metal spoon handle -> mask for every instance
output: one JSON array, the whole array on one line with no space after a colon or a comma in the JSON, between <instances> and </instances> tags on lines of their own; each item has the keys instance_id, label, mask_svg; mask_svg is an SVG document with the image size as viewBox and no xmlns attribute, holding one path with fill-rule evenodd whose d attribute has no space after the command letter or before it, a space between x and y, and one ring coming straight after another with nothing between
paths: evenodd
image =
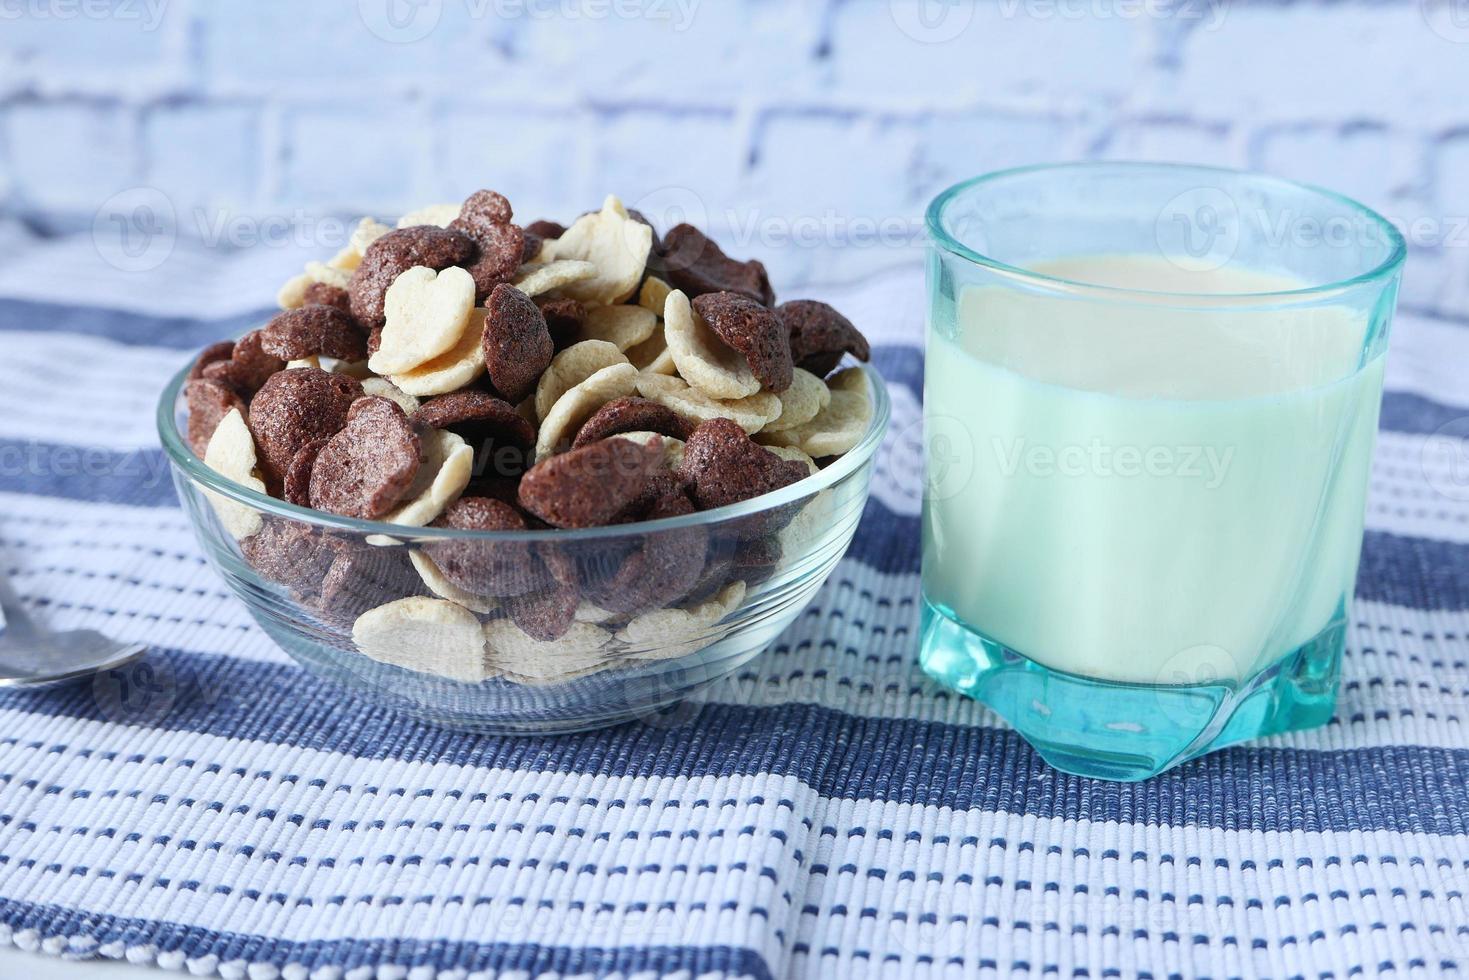
<instances>
[{"instance_id":1,"label":"metal spoon handle","mask_svg":"<svg viewBox=\"0 0 1469 980\"><path fill-rule=\"evenodd\" d=\"M6 635L18 639L29 639L38 636L41 632L25 610L18 595L14 591L5 575L0 572L0 609L4 614Z\"/></svg>"}]
</instances>

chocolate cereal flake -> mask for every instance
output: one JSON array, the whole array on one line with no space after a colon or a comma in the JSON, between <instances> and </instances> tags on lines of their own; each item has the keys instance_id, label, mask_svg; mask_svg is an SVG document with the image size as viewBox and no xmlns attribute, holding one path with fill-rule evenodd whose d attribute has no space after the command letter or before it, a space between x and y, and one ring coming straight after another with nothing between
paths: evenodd
<instances>
[{"instance_id":1,"label":"chocolate cereal flake","mask_svg":"<svg viewBox=\"0 0 1469 980\"><path fill-rule=\"evenodd\" d=\"M227 340L212 344L205 348L196 359L187 376L187 380L197 380L204 377L203 370L207 365L221 361L229 361L235 345L234 341Z\"/></svg>"},{"instance_id":2,"label":"chocolate cereal flake","mask_svg":"<svg viewBox=\"0 0 1469 980\"><path fill-rule=\"evenodd\" d=\"M756 260L741 262L728 258L717 244L692 225L680 224L671 229L664 238L656 270L671 284L692 298L707 293L726 291L739 293L766 306L774 306L775 296L764 265Z\"/></svg>"},{"instance_id":3,"label":"chocolate cereal flake","mask_svg":"<svg viewBox=\"0 0 1469 980\"><path fill-rule=\"evenodd\" d=\"M462 206L460 214L448 227L470 237L477 247L478 253L473 262L466 267L476 282L476 302L483 302L496 286L512 279L520 265L527 260L527 238L520 227L511 223L512 207L504 196L492 190L480 190L471 195Z\"/></svg>"},{"instance_id":4,"label":"chocolate cereal flake","mask_svg":"<svg viewBox=\"0 0 1469 980\"><path fill-rule=\"evenodd\" d=\"M419 436L400 407L389 399L367 396L353 403L345 426L330 439L317 455L310 481L310 501L312 507L344 516L362 519L375 519L390 512L412 485L424 452Z\"/></svg>"},{"instance_id":5,"label":"chocolate cereal flake","mask_svg":"<svg viewBox=\"0 0 1469 980\"><path fill-rule=\"evenodd\" d=\"M492 226L474 237L479 249L478 256L467 268L476 285L476 302L483 302L496 287L513 279L523 260L525 247L523 233L519 227L513 224Z\"/></svg>"},{"instance_id":6,"label":"chocolate cereal flake","mask_svg":"<svg viewBox=\"0 0 1469 980\"><path fill-rule=\"evenodd\" d=\"M865 362L870 359L870 348L867 340L849 319L827 304L812 300L796 300L781 304L775 311L788 333L792 359L795 365L823 378L836 368L845 352Z\"/></svg>"},{"instance_id":7,"label":"chocolate cereal flake","mask_svg":"<svg viewBox=\"0 0 1469 980\"><path fill-rule=\"evenodd\" d=\"M652 532L646 535L636 550L625 559L616 573L587 596L591 602L611 612L628 615L662 607L679 600L697 585L704 570L709 531L701 525L685 528ZM683 489L675 486L658 499L641 519L655 520L692 514L696 509Z\"/></svg>"},{"instance_id":8,"label":"chocolate cereal flake","mask_svg":"<svg viewBox=\"0 0 1469 980\"><path fill-rule=\"evenodd\" d=\"M702 294L692 300L695 311L723 341L743 355L756 378L770 391L781 392L790 387L793 377L793 363L788 331L774 312L745 296L732 292Z\"/></svg>"},{"instance_id":9,"label":"chocolate cereal flake","mask_svg":"<svg viewBox=\"0 0 1469 980\"><path fill-rule=\"evenodd\" d=\"M365 338L350 315L333 306L314 304L282 312L273 318L263 330L262 345L266 352L287 361L314 356L324 356L345 361L361 361L368 357Z\"/></svg>"},{"instance_id":10,"label":"chocolate cereal flake","mask_svg":"<svg viewBox=\"0 0 1469 980\"><path fill-rule=\"evenodd\" d=\"M544 240L540 237L522 229L523 247L522 245L521 263L525 264L533 261L541 249Z\"/></svg>"},{"instance_id":11,"label":"chocolate cereal flake","mask_svg":"<svg viewBox=\"0 0 1469 980\"><path fill-rule=\"evenodd\" d=\"M335 555L327 540L309 524L265 514L261 531L241 542L241 550L244 557L263 578L284 586L303 596L315 595Z\"/></svg>"},{"instance_id":12,"label":"chocolate cereal flake","mask_svg":"<svg viewBox=\"0 0 1469 980\"><path fill-rule=\"evenodd\" d=\"M558 239L565 233L565 227L558 222L542 219L532 222L524 228L527 233L536 235L543 239Z\"/></svg>"},{"instance_id":13,"label":"chocolate cereal flake","mask_svg":"<svg viewBox=\"0 0 1469 980\"><path fill-rule=\"evenodd\" d=\"M317 456L328 441L328 437L323 437L311 441L302 446L293 457L284 474L282 497L288 502L299 506L310 507L310 480Z\"/></svg>"},{"instance_id":14,"label":"chocolate cereal flake","mask_svg":"<svg viewBox=\"0 0 1469 980\"><path fill-rule=\"evenodd\" d=\"M516 477L523 473L532 458L536 435L535 426L517 411L514 406L490 393L475 389L466 389L436 397L422 404L411 416L414 422L433 428L449 430L462 437L475 451L475 478Z\"/></svg>"},{"instance_id":15,"label":"chocolate cereal flake","mask_svg":"<svg viewBox=\"0 0 1469 980\"><path fill-rule=\"evenodd\" d=\"M248 419L249 427L256 444L260 469L270 492L277 496L281 495L286 470L301 447L316 439L332 436L346 424L351 404L362 395L362 385L353 378L308 367L284 370L272 375L252 401Z\"/></svg>"},{"instance_id":16,"label":"chocolate cereal flake","mask_svg":"<svg viewBox=\"0 0 1469 980\"><path fill-rule=\"evenodd\" d=\"M521 595L545 585L547 578L540 563L526 543L486 540L455 540L429 543L423 548L448 580L474 595L502 597ZM526 520L516 508L499 500L481 497L462 497L447 508L430 526L479 531L516 531L527 529Z\"/></svg>"},{"instance_id":17,"label":"chocolate cereal flake","mask_svg":"<svg viewBox=\"0 0 1469 980\"><path fill-rule=\"evenodd\" d=\"M232 410L238 410L244 418L248 413L245 403L233 389L216 381L201 378L187 382L184 392L189 412L187 431L188 442L195 455L202 459L215 429L223 418Z\"/></svg>"},{"instance_id":18,"label":"chocolate cereal flake","mask_svg":"<svg viewBox=\"0 0 1469 980\"><path fill-rule=\"evenodd\" d=\"M502 284L495 287L487 301L483 342L487 370L493 386L509 402L518 403L534 390L541 375L550 364L555 350L544 316L531 299L513 286Z\"/></svg>"},{"instance_id":19,"label":"chocolate cereal flake","mask_svg":"<svg viewBox=\"0 0 1469 980\"><path fill-rule=\"evenodd\" d=\"M663 462L662 449L655 445L646 446L630 440L611 438L547 458L530 469L521 480L520 504L537 517L556 527L573 528L606 525L638 497L649 477Z\"/></svg>"},{"instance_id":20,"label":"chocolate cereal flake","mask_svg":"<svg viewBox=\"0 0 1469 980\"><path fill-rule=\"evenodd\" d=\"M567 297L536 297L536 303L544 317L557 352L576 342L581 329L587 318L587 309L580 301Z\"/></svg>"},{"instance_id":21,"label":"chocolate cereal flake","mask_svg":"<svg viewBox=\"0 0 1469 980\"><path fill-rule=\"evenodd\" d=\"M356 618L365 612L401 598L426 594L427 589L408 558L408 549L400 547L377 547L354 540L333 539L334 557L321 582L317 607L328 622L349 629Z\"/></svg>"},{"instance_id":22,"label":"chocolate cereal flake","mask_svg":"<svg viewBox=\"0 0 1469 980\"><path fill-rule=\"evenodd\" d=\"M263 387L268 379L285 367L285 361L263 350L263 330L255 330L244 335L234 346L229 360L217 360L204 366L201 370L201 376L227 385L248 401Z\"/></svg>"},{"instance_id":23,"label":"chocolate cereal flake","mask_svg":"<svg viewBox=\"0 0 1469 980\"><path fill-rule=\"evenodd\" d=\"M618 513L611 523L615 524L636 522L653 519L650 515L659 502L676 494L686 494L684 481L678 473L665 467L657 469L650 475L639 495Z\"/></svg>"},{"instance_id":24,"label":"chocolate cereal flake","mask_svg":"<svg viewBox=\"0 0 1469 980\"><path fill-rule=\"evenodd\" d=\"M513 216L513 209L507 198L492 190L482 189L475 192L466 199L456 220L449 226L473 237L486 228L511 223Z\"/></svg>"},{"instance_id":25,"label":"chocolate cereal flake","mask_svg":"<svg viewBox=\"0 0 1469 980\"><path fill-rule=\"evenodd\" d=\"M351 313L350 297L346 289L326 283L312 282L306 288L303 295L303 305L324 305L338 309L347 314Z\"/></svg>"},{"instance_id":26,"label":"chocolate cereal flake","mask_svg":"<svg viewBox=\"0 0 1469 980\"><path fill-rule=\"evenodd\" d=\"M423 266L436 270L469 263L477 253L475 241L461 232L430 225L418 225L387 232L368 247L348 286L352 316L369 329L384 324L384 298L387 290L401 273L414 266Z\"/></svg>"},{"instance_id":27,"label":"chocolate cereal flake","mask_svg":"<svg viewBox=\"0 0 1469 980\"><path fill-rule=\"evenodd\" d=\"M703 510L743 501L797 482L808 475L808 468L799 461L782 459L756 443L735 423L727 419L717 418L701 423L686 442L681 474L690 484L694 501Z\"/></svg>"},{"instance_id":28,"label":"chocolate cereal flake","mask_svg":"<svg viewBox=\"0 0 1469 980\"><path fill-rule=\"evenodd\" d=\"M650 431L685 441L693 429L688 421L665 406L647 399L635 396L627 396L607 402L580 427L572 443L573 449L622 433Z\"/></svg>"},{"instance_id":29,"label":"chocolate cereal flake","mask_svg":"<svg viewBox=\"0 0 1469 980\"><path fill-rule=\"evenodd\" d=\"M536 639L549 642L560 638L569 630L574 620L581 595L575 563L562 549L553 544L541 544L535 550L545 577L543 584L535 590L507 599L506 608L514 624L528 635Z\"/></svg>"}]
</instances>

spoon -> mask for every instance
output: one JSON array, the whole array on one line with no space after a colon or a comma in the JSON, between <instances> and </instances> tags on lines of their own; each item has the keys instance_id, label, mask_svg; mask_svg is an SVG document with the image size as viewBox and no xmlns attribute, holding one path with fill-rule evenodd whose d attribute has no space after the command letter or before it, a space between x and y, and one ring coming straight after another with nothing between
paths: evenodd
<instances>
[{"instance_id":1,"label":"spoon","mask_svg":"<svg viewBox=\"0 0 1469 980\"><path fill-rule=\"evenodd\" d=\"M85 677L129 663L145 653L146 645L141 643L121 643L92 630L50 632L42 629L27 614L5 576L0 573L0 609L4 615L4 629L0 636L0 687L40 687L58 684Z\"/></svg>"}]
</instances>

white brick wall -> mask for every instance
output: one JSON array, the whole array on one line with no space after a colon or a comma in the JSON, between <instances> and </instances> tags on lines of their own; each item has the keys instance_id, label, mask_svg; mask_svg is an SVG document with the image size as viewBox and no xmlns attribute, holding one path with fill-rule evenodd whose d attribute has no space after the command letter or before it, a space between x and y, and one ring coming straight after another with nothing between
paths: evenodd
<instances>
[{"instance_id":1,"label":"white brick wall","mask_svg":"<svg viewBox=\"0 0 1469 980\"><path fill-rule=\"evenodd\" d=\"M917 258L909 239L927 199L953 180L1001 166L1087 157L1198 161L1263 169L1339 188L1418 230L1404 299L1417 308L1469 314L1469 0L536 0L0 0L0 213L56 226L88 223L106 198L129 187L156 186L173 202L185 235L242 215L311 223L363 210L386 214L488 185L508 193L522 217L570 217L612 189L656 212L681 207L710 224L734 251L767 258L780 280L853 276Z\"/></svg>"}]
</instances>

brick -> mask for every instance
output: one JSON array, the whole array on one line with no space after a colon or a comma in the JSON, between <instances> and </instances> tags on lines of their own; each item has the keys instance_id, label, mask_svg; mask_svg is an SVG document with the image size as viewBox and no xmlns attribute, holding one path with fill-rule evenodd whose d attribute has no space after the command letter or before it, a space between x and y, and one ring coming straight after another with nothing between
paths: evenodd
<instances>
[{"instance_id":1,"label":"brick","mask_svg":"<svg viewBox=\"0 0 1469 980\"><path fill-rule=\"evenodd\" d=\"M602 122L594 142L591 171L597 194L613 191L623 196L627 205L643 211L661 231L685 220L704 227L712 223L727 224L721 216L736 196L747 152L732 113L633 111L613 114Z\"/></svg>"},{"instance_id":2,"label":"brick","mask_svg":"<svg viewBox=\"0 0 1469 980\"><path fill-rule=\"evenodd\" d=\"M6 122L6 139L17 196L31 206L73 213L95 211L110 195L139 183L137 124L132 113L111 107L74 103L27 103L10 108Z\"/></svg>"},{"instance_id":3,"label":"brick","mask_svg":"<svg viewBox=\"0 0 1469 980\"><path fill-rule=\"evenodd\" d=\"M998 170L1071 158L1076 155L1077 124L1070 120L1052 117L1028 117L991 113L939 114L925 119L920 132L919 166L916 172L914 190L919 198L925 201L947 187L962 180Z\"/></svg>"},{"instance_id":4,"label":"brick","mask_svg":"<svg viewBox=\"0 0 1469 980\"><path fill-rule=\"evenodd\" d=\"M711 226L737 257L754 256L766 261L774 275L796 279L810 275L835 252L849 250L852 263L859 262L858 252L886 255L916 249L924 199L911 180L919 157L918 123L864 119L832 114L776 113L759 130L756 163L736 198L732 221L711 220Z\"/></svg>"},{"instance_id":5,"label":"brick","mask_svg":"<svg viewBox=\"0 0 1469 980\"><path fill-rule=\"evenodd\" d=\"M503 192L511 200L517 219L527 222L538 218L569 219L581 209L597 206L600 181L588 181L585 167L595 117L581 111L535 111L461 107L446 112L435 121L442 153L434 170L439 179L435 195L445 200L459 200L483 186Z\"/></svg>"},{"instance_id":6,"label":"brick","mask_svg":"<svg viewBox=\"0 0 1469 980\"><path fill-rule=\"evenodd\" d=\"M414 113L362 104L324 109L299 109L288 112L283 124L285 150L280 197L282 204L321 209L375 214L391 218L411 208L430 203L431 193L426 177L432 165L433 145L429 123Z\"/></svg>"},{"instance_id":7,"label":"brick","mask_svg":"<svg viewBox=\"0 0 1469 980\"><path fill-rule=\"evenodd\" d=\"M0 138L0 196L15 206L88 214L112 192L141 183L160 185L181 207L198 203L218 213L395 212L488 185L509 193L521 217L570 217L611 190L665 212L687 188L732 254L766 257L779 280L864 274L914 259L912 249L878 247L853 222L917 221L932 193L961 178L1009 166L1094 155L1245 165L1338 188L1409 226L1418 221L1412 296L1462 305L1469 288L1442 285L1469 266L1469 248L1444 244L1454 212L1469 210L1469 32L1432 19L1437 6L1364 0L1228 3L1220 26L1208 1L1153 8L1155 16L1127 19L1110 0L953 0L950 20L928 32L909 15L940 0L607 0L607 6L538 0L428 0L429 19L396 31L381 15L389 0L327 5L274 0L234 3L128 0L144 22L119 16L83 17L9 16L0 7ZM779 226L794 220L818 241L793 244Z\"/></svg>"},{"instance_id":8,"label":"brick","mask_svg":"<svg viewBox=\"0 0 1469 980\"><path fill-rule=\"evenodd\" d=\"M180 202L206 206L243 207L254 198L261 160L257 110L248 107L206 104L161 107L145 114L143 126L147 181Z\"/></svg>"},{"instance_id":9,"label":"brick","mask_svg":"<svg viewBox=\"0 0 1469 980\"><path fill-rule=\"evenodd\" d=\"M1438 289L1434 297L1433 308L1444 315L1469 320L1469 250L1461 248L1445 250L1441 253L1443 269L1436 279Z\"/></svg>"},{"instance_id":10,"label":"brick","mask_svg":"<svg viewBox=\"0 0 1469 980\"><path fill-rule=\"evenodd\" d=\"M1434 200L1435 211L1445 218L1462 226L1469 221L1469 135L1462 135L1440 141L1433 149L1431 165L1437 176ZM1469 256L1469 229L1461 228L1458 234L1445 234L1446 244Z\"/></svg>"},{"instance_id":11,"label":"brick","mask_svg":"<svg viewBox=\"0 0 1469 980\"><path fill-rule=\"evenodd\" d=\"M1187 107L1199 115L1225 119L1244 117L1293 120L1390 121L1402 118L1424 120L1440 116L1463 118L1462 93L1469 88L1469 45L1449 41L1430 31L1417 10L1398 5L1346 4L1232 5L1221 30L1196 30L1187 36L1178 52L1179 68L1176 83L1160 90L1159 97L1175 107Z\"/></svg>"},{"instance_id":12,"label":"brick","mask_svg":"<svg viewBox=\"0 0 1469 980\"><path fill-rule=\"evenodd\" d=\"M1455 286L1450 275L1453 263L1442 249L1413 249L1404 268L1398 300L1400 308L1415 311L1429 311L1446 312L1469 296L1469 292ZM1469 268L1463 262L1459 264L1464 281L1469 281Z\"/></svg>"},{"instance_id":13,"label":"brick","mask_svg":"<svg viewBox=\"0 0 1469 980\"><path fill-rule=\"evenodd\" d=\"M481 0L442 0L414 5L390 0L364 0L360 3L334 4L301 3L297 0L252 0L248 3L214 3L200 20L200 46L206 90L220 94L271 94L358 97L460 87L470 78L483 82L508 77L505 59L490 42L495 24L493 17L475 16ZM411 12L397 29L384 13Z\"/></svg>"},{"instance_id":14,"label":"brick","mask_svg":"<svg viewBox=\"0 0 1469 980\"><path fill-rule=\"evenodd\" d=\"M1244 167L1246 163L1244 148L1228 126L1200 124L1186 121L1164 120L1159 121L1133 120L1119 125L1101 153L1104 158L1199 164L1211 166Z\"/></svg>"},{"instance_id":15,"label":"brick","mask_svg":"<svg viewBox=\"0 0 1469 980\"><path fill-rule=\"evenodd\" d=\"M106 3L95 0L0 5L0 87L49 95L157 96L183 83L186 71L184 48L187 15L168 0L135 0Z\"/></svg>"},{"instance_id":16,"label":"brick","mask_svg":"<svg viewBox=\"0 0 1469 980\"><path fill-rule=\"evenodd\" d=\"M925 256L923 240L920 234L903 247L869 247L858 249L812 249L790 250L779 265L769 264L778 300L805 298L812 284L860 282L885 275L899 269L908 269L907 288L922 282L922 264ZM911 338L916 344L923 341L919 334Z\"/></svg>"},{"instance_id":17,"label":"brick","mask_svg":"<svg viewBox=\"0 0 1469 980\"><path fill-rule=\"evenodd\" d=\"M1330 188L1388 214L1406 206L1411 210L1422 210L1422 203L1412 204L1423 156L1421 140L1377 126L1322 127L1315 126L1262 132L1253 164L1261 170Z\"/></svg>"},{"instance_id":18,"label":"brick","mask_svg":"<svg viewBox=\"0 0 1469 980\"><path fill-rule=\"evenodd\" d=\"M1433 147L1429 159L1430 170L1437 176L1430 204L1425 205L1421 226L1406 225L1405 232L1411 243L1419 248L1419 253L1409 259L1414 276L1432 281L1437 287L1434 305L1446 313L1461 317L1469 317L1469 135L1458 135L1441 141Z\"/></svg>"},{"instance_id":19,"label":"brick","mask_svg":"<svg viewBox=\"0 0 1469 980\"><path fill-rule=\"evenodd\" d=\"M14 181L11 171L11 166L4 139L3 128L0 128L0 210L10 211L14 192Z\"/></svg>"},{"instance_id":20,"label":"brick","mask_svg":"<svg viewBox=\"0 0 1469 980\"><path fill-rule=\"evenodd\" d=\"M836 6L831 40L832 86L845 100L960 105L1035 97L1057 105L1123 97L1139 82L1147 25L1121 17L1075 17L1046 0L1004 0L1000 2L935 4L924 0L858 1Z\"/></svg>"},{"instance_id":21,"label":"brick","mask_svg":"<svg viewBox=\"0 0 1469 980\"><path fill-rule=\"evenodd\" d=\"M809 94L817 83L821 67L814 57L821 43L823 1L811 0L610 0L606 3L549 3L544 0L498 0L509 9L526 11L504 19L518 58L537 67L545 90L555 94L583 96L599 103L653 100L663 104L729 106L755 98L787 99ZM582 10L581 16L548 16L537 11L565 11ZM620 9L632 15L618 17L613 11Z\"/></svg>"}]
</instances>

